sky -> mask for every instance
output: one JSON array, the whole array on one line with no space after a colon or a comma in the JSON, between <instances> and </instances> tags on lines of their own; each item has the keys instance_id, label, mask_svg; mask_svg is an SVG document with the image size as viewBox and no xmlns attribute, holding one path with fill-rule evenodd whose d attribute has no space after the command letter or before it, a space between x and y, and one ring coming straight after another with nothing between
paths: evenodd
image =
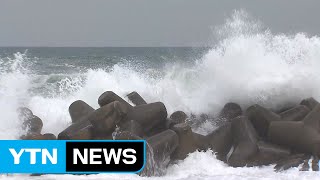
<instances>
[{"instance_id":1,"label":"sky","mask_svg":"<svg viewBox=\"0 0 320 180\"><path fill-rule=\"evenodd\" d=\"M69 46L78 47L123 46L128 47L145 46L205 46L209 44L213 33L212 29L217 26L223 24L226 18L230 17L234 10L243 9L253 17L259 20L274 33L289 33L304 32L311 36L320 34L320 0L314 0L0 0L0 46Z\"/></svg>"}]
</instances>

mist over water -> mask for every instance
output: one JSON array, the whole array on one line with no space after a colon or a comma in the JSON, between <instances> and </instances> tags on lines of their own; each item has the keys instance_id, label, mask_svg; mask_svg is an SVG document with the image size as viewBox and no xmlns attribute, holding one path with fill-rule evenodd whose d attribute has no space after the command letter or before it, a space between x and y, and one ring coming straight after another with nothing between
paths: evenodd
<instances>
[{"instance_id":1,"label":"mist over water","mask_svg":"<svg viewBox=\"0 0 320 180\"><path fill-rule=\"evenodd\" d=\"M163 101L167 108L169 113L179 110L196 114L206 113L215 116L227 102L237 102L244 108L255 103L274 109L280 108L289 104L297 104L304 98L312 96L320 101L320 38L316 36L310 37L304 33L292 34L274 34L257 21L251 18L243 11L237 11L221 26L216 28L215 32L219 41L214 43L212 48L205 52L203 56L188 63L181 61L171 60L165 61L164 65L156 68L148 67L147 61L141 64L126 62L121 59L116 63L104 67L81 66L65 63L63 67L70 67L73 71L53 73L40 73L32 67L40 63L42 59L31 60L27 53L17 53L12 56L6 57L0 56L0 100L1 114L0 139L13 139L19 137L19 122L16 112L17 107L26 106L44 121L43 132L58 134L71 123L68 111L69 105L74 101L79 99L83 100L93 107L98 108L97 100L100 95L107 90L111 90L123 97L131 91L138 91L148 102ZM295 169L284 173L273 173L269 167L259 169L253 168L231 168L226 166L209 153L199 153L192 153L187 159L169 168L166 177L176 179L200 178L215 179L230 177L237 179L245 179L247 172L254 179L260 178L271 179L273 175L283 179L315 178L318 174L303 174ZM206 134L214 129L210 122L205 122L199 130ZM91 178L101 178L100 174ZM127 176L131 179L138 176ZM111 176L116 179L119 175Z\"/></svg>"}]
</instances>

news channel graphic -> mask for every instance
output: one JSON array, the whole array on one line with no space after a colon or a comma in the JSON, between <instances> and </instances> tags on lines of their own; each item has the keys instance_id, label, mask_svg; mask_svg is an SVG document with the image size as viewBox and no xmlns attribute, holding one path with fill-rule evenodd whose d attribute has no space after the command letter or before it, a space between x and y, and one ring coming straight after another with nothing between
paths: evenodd
<instances>
[{"instance_id":1,"label":"news channel graphic","mask_svg":"<svg viewBox=\"0 0 320 180\"><path fill-rule=\"evenodd\" d=\"M80 174L103 173L138 173L143 170L146 162L146 144L145 140L72 140L0 140L0 173L43 173L66 174Z\"/></svg>"}]
</instances>

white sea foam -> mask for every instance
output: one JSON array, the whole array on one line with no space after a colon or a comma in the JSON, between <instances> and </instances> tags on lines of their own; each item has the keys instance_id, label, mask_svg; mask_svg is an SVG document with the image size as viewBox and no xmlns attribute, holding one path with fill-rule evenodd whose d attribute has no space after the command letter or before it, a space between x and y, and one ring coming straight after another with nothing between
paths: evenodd
<instances>
[{"instance_id":1,"label":"white sea foam","mask_svg":"<svg viewBox=\"0 0 320 180\"><path fill-rule=\"evenodd\" d=\"M12 60L0 59L0 98L1 116L0 139L14 139L19 133L19 124L15 109L20 106L27 106L44 121L43 132L51 132L57 134L71 122L68 112L68 106L77 99L82 99L92 106L98 108L97 100L100 94L107 90L111 90L122 96L134 90L140 93L148 102L163 101L168 109L169 113L179 110L197 114L206 113L214 115L229 101L237 102L244 108L253 103L258 103L269 108L278 108L289 103L298 103L301 99L312 96L320 101L320 38L316 36L310 37L302 33L290 35L282 34L275 35L266 29L261 28L260 24L249 19L244 12L240 11L235 13L226 23L217 30L221 39L203 58L198 60L192 67L173 63L160 71L150 70L143 72L138 72L122 65L116 65L111 69L92 69L80 75L67 77L59 82L59 90L49 96L31 93L29 90L36 85L32 82L37 77L24 66L28 57L18 52ZM282 173L275 173L270 166L261 168L231 168L219 161L209 152L198 152L190 155L187 159L169 167L164 178L169 179L302 179L316 179L320 177L319 173L311 172L300 172L295 168ZM62 179L145 179L135 175L102 175L80 176L64 175ZM208 132L215 128L206 122L200 130ZM44 178L60 180L61 176L49 175ZM155 177L146 179L161 179Z\"/></svg>"}]
</instances>

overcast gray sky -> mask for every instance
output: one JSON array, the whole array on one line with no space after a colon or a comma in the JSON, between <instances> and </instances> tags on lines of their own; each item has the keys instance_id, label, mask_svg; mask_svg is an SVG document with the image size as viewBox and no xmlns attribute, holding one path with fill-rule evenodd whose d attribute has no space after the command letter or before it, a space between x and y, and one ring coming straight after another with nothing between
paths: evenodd
<instances>
[{"instance_id":1,"label":"overcast gray sky","mask_svg":"<svg viewBox=\"0 0 320 180\"><path fill-rule=\"evenodd\" d=\"M0 46L196 46L207 45L212 34L212 27L223 23L231 14L234 9L244 9L254 17L260 20L274 32L294 33L302 31L312 35L320 35L320 0L0 0Z\"/></svg>"}]
</instances>

